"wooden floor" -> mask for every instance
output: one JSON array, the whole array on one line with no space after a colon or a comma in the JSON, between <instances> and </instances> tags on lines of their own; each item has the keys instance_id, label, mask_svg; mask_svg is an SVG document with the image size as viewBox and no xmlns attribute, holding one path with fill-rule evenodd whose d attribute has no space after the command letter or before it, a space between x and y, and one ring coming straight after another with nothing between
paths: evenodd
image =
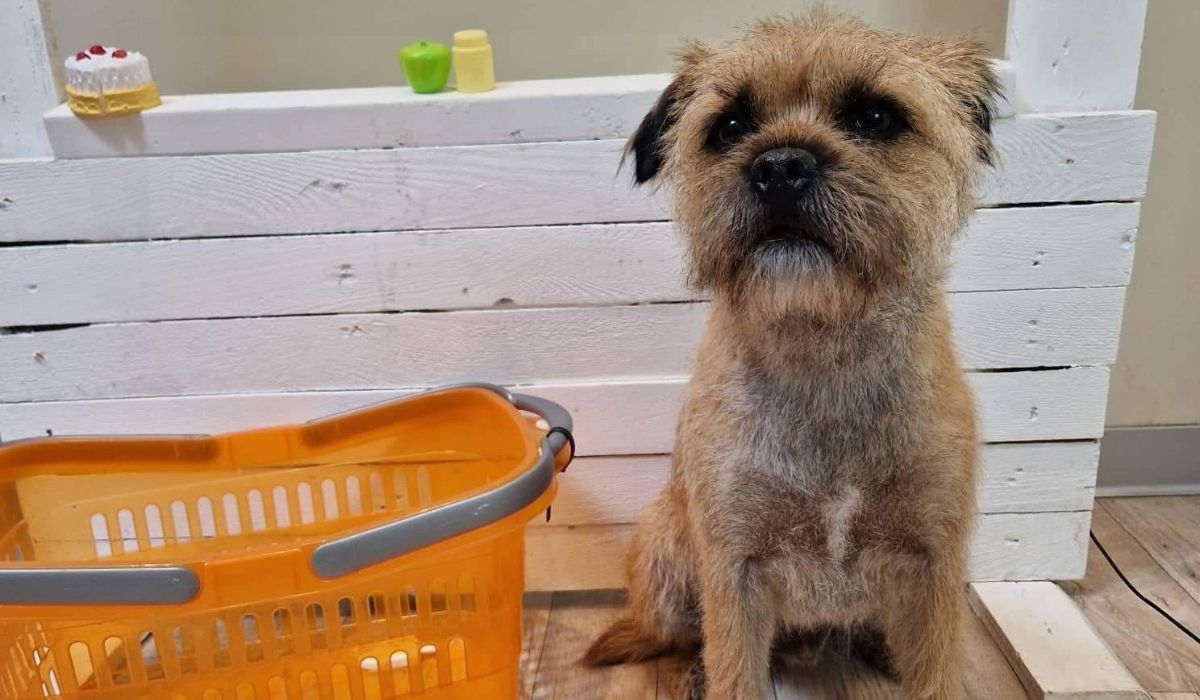
<instances>
[{"instance_id":1,"label":"wooden floor","mask_svg":"<svg viewBox=\"0 0 1200 700\"><path fill-rule=\"evenodd\" d=\"M1200 634L1200 496L1183 497L1099 499L1093 515L1092 530L1097 540L1134 587L1190 630ZM1120 579L1093 542L1089 556L1085 580L1062 585L1142 686L1158 700L1200 700L1200 646L1140 599Z\"/></svg>"},{"instance_id":2,"label":"wooden floor","mask_svg":"<svg viewBox=\"0 0 1200 700\"><path fill-rule=\"evenodd\" d=\"M541 700L670 700L668 666L651 663L600 670L585 669L577 663L589 643L620 610L621 596L617 592L530 594L526 603L522 698ZM1092 528L1107 552L1135 586L1192 630L1200 630L1200 497L1106 499L1098 502ZM1200 700L1200 647L1129 591L1093 544L1086 579L1063 585L1141 684L1159 700ZM776 677L774 700L797 700L801 698L874 699L903 697L897 686L868 669L835 660L813 675ZM1015 674L978 619L971 615L964 623L965 696L972 699L1017 700L1026 697Z\"/></svg>"}]
</instances>

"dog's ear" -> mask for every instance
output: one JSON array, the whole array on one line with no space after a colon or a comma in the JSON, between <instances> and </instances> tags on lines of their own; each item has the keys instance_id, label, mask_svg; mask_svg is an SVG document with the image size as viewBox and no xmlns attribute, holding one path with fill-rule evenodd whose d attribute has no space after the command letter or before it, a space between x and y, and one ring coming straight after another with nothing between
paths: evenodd
<instances>
[{"instance_id":1,"label":"dog's ear","mask_svg":"<svg viewBox=\"0 0 1200 700\"><path fill-rule=\"evenodd\" d=\"M688 43L679 54L679 73L667 87L631 137L626 152L634 158L634 180L639 184L644 184L658 175L666 158L667 134L675 123L683 104L694 94L695 68L712 53L712 49L701 43Z\"/></svg>"},{"instance_id":2,"label":"dog's ear","mask_svg":"<svg viewBox=\"0 0 1200 700\"><path fill-rule=\"evenodd\" d=\"M939 42L930 47L932 62L937 66L944 82L958 102L968 123L974 131L977 152L979 159L990 165L994 162L994 148L991 135L996 99L1002 95L1001 85L983 44L972 40L951 42Z\"/></svg>"}]
</instances>

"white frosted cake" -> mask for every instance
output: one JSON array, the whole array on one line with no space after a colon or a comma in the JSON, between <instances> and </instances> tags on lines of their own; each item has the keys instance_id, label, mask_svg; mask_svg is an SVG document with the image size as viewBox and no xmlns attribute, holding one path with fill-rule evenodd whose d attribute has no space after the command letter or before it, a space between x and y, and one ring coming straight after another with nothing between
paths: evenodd
<instances>
[{"instance_id":1,"label":"white frosted cake","mask_svg":"<svg viewBox=\"0 0 1200 700\"><path fill-rule=\"evenodd\" d=\"M162 104L151 75L147 58L140 53L119 48L96 45L65 60L66 87L69 107L77 114L83 116L98 116L136 112Z\"/></svg>"}]
</instances>

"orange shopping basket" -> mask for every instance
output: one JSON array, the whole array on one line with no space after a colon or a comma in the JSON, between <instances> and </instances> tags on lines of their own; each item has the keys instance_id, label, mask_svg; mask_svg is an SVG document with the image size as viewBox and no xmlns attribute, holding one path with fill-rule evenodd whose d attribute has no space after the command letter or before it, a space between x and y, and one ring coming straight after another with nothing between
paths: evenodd
<instances>
[{"instance_id":1,"label":"orange shopping basket","mask_svg":"<svg viewBox=\"0 0 1200 700\"><path fill-rule=\"evenodd\" d=\"M197 700L366 699L401 697L477 700L517 697L525 525L553 500L557 474L572 458L571 417L556 404L484 384L437 390L301 425L201 437L161 438L47 438L0 445L0 698L184 698Z\"/></svg>"}]
</instances>

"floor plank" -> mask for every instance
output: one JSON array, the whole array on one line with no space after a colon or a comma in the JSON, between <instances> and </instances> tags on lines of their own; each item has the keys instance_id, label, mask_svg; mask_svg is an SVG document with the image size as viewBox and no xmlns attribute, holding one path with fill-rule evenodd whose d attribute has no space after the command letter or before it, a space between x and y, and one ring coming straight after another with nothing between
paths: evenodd
<instances>
[{"instance_id":1,"label":"floor plank","mask_svg":"<svg viewBox=\"0 0 1200 700\"><path fill-rule=\"evenodd\" d=\"M1024 700L1027 696L1018 676L1012 668L980 619L969 608L964 618L962 642L964 689L967 700Z\"/></svg>"},{"instance_id":2,"label":"floor plank","mask_svg":"<svg viewBox=\"0 0 1200 700\"><path fill-rule=\"evenodd\" d=\"M1200 601L1200 497L1176 497L1116 498L1103 500L1102 505L1145 549L1154 560L1196 601Z\"/></svg>"},{"instance_id":3,"label":"floor plank","mask_svg":"<svg viewBox=\"0 0 1200 700\"><path fill-rule=\"evenodd\" d=\"M1124 521L1113 516L1110 498L1098 502L1093 514L1092 530L1109 555L1135 588L1189 629L1200 630L1200 604L1179 582L1177 578L1171 576L1142 544L1124 525ZM1200 527L1196 527L1193 537L1198 541L1195 546L1200 547ZM1133 500L1150 501L1156 499L1128 499Z\"/></svg>"},{"instance_id":4,"label":"floor plank","mask_svg":"<svg viewBox=\"0 0 1200 700\"><path fill-rule=\"evenodd\" d=\"M1062 584L1100 634L1143 687L1149 691L1193 691L1200 688L1200 647L1134 595L1120 580L1093 544L1090 549L1086 576L1083 580ZM1103 509L1096 509L1092 525L1108 539L1101 539L1107 549L1111 544L1118 552L1127 553L1129 543L1112 536L1118 531ZM1143 574L1143 581L1150 574Z\"/></svg>"},{"instance_id":5,"label":"floor plank","mask_svg":"<svg viewBox=\"0 0 1200 700\"><path fill-rule=\"evenodd\" d=\"M541 658L529 697L533 700L656 700L658 675L656 663L619 666L605 669L589 669L578 663L588 646L619 613L623 605L623 594L612 592L590 592L586 593L554 593Z\"/></svg>"},{"instance_id":6,"label":"floor plank","mask_svg":"<svg viewBox=\"0 0 1200 700\"><path fill-rule=\"evenodd\" d=\"M522 644L520 660L521 673L520 700L530 700L533 696L533 687L540 666L551 610L552 594L547 592L532 592L525 595L523 603L523 617Z\"/></svg>"}]
</instances>

